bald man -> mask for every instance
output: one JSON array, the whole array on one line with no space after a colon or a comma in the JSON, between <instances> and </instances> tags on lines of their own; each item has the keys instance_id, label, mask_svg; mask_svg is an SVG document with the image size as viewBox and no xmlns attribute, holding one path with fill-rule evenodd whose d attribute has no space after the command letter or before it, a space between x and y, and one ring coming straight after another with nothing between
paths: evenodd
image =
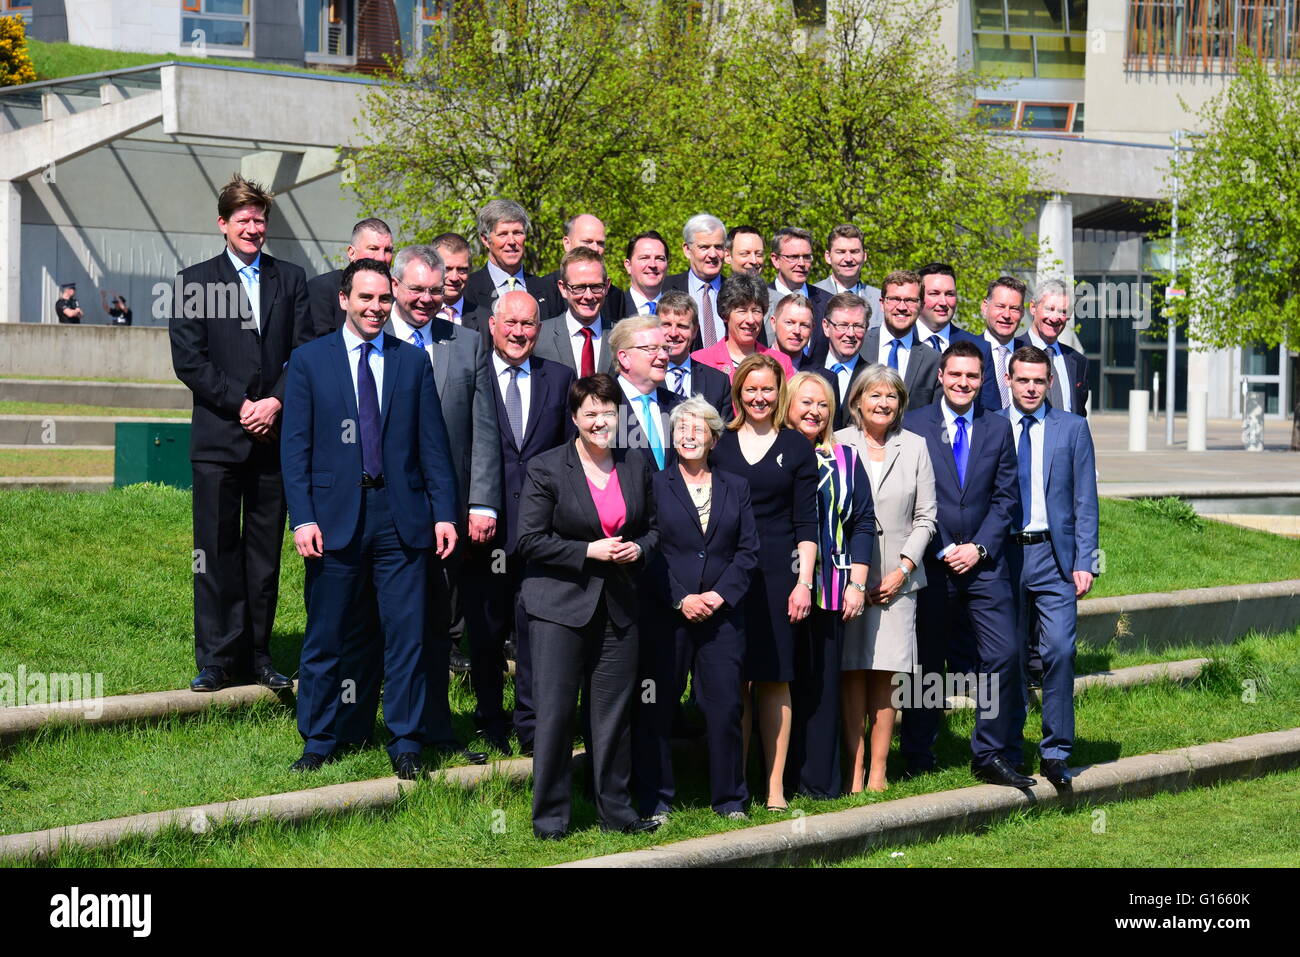
<instances>
[{"instance_id":1,"label":"bald man","mask_svg":"<svg viewBox=\"0 0 1300 957\"><path fill-rule=\"evenodd\" d=\"M586 246L604 257L606 250L606 232L604 223L596 216L589 214L581 214L570 219L566 224L562 243L565 254L578 246ZM611 283L602 308L602 318L611 323L623 318L624 291ZM561 278L559 268L543 277L547 290L556 291Z\"/></svg>"}]
</instances>

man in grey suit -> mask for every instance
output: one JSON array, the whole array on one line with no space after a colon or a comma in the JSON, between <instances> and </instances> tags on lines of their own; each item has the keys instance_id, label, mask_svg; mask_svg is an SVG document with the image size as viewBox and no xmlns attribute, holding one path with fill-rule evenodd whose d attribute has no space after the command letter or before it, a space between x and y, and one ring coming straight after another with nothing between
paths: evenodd
<instances>
[{"instance_id":1,"label":"man in grey suit","mask_svg":"<svg viewBox=\"0 0 1300 957\"><path fill-rule=\"evenodd\" d=\"M882 323L881 290L862 281L862 271L865 265L864 233L856 225L845 223L835 227L830 231L824 253L824 259L831 269L831 275L813 285L834 295L845 292L852 292L866 300L870 308L869 323L870 328L876 328Z\"/></svg>"},{"instance_id":2,"label":"man in grey suit","mask_svg":"<svg viewBox=\"0 0 1300 957\"><path fill-rule=\"evenodd\" d=\"M606 334L612 325L603 315L603 304L609 287L603 257L587 247L579 246L566 253L561 262L559 289L568 307L565 311L546 320L538 336L535 354L543 358L563 363L581 377L608 370L612 361Z\"/></svg>"},{"instance_id":3,"label":"man in grey suit","mask_svg":"<svg viewBox=\"0 0 1300 957\"><path fill-rule=\"evenodd\" d=\"M920 308L920 277L912 271L898 270L887 275L882 284L883 323L868 331L861 353L870 361L895 369L903 377L908 393L908 409L920 408L933 402L938 388L939 354L930 348L919 348L914 331Z\"/></svg>"}]
</instances>

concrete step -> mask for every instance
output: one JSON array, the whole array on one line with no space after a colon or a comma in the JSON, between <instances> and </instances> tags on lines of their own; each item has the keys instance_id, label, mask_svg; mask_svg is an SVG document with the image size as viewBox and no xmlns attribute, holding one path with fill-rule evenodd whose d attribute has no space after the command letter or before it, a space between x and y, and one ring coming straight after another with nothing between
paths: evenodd
<instances>
[{"instance_id":1,"label":"concrete step","mask_svg":"<svg viewBox=\"0 0 1300 957\"><path fill-rule=\"evenodd\" d=\"M46 415L0 415L0 445L61 447L115 446L116 422L152 422L177 423L187 421L179 418L69 416Z\"/></svg>"},{"instance_id":2,"label":"concrete step","mask_svg":"<svg viewBox=\"0 0 1300 957\"><path fill-rule=\"evenodd\" d=\"M73 492L96 492L107 491L113 487L114 476L42 476L0 477L0 490L38 488L54 491Z\"/></svg>"},{"instance_id":3,"label":"concrete step","mask_svg":"<svg viewBox=\"0 0 1300 957\"><path fill-rule=\"evenodd\" d=\"M151 409L191 409L192 396L189 390L181 384L119 383L78 380L19 379L0 379L0 401L93 405L107 407Z\"/></svg>"}]
</instances>

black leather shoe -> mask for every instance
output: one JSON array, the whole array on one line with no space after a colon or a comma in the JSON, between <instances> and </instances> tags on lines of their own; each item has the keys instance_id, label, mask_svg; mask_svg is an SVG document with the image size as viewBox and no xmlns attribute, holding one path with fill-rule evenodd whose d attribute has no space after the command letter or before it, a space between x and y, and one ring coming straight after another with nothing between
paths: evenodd
<instances>
[{"instance_id":1,"label":"black leather shoe","mask_svg":"<svg viewBox=\"0 0 1300 957\"><path fill-rule=\"evenodd\" d=\"M230 677L218 666L207 666L202 669L198 675L190 684L190 689L195 692L215 692L231 685Z\"/></svg>"},{"instance_id":2,"label":"black leather shoe","mask_svg":"<svg viewBox=\"0 0 1300 957\"><path fill-rule=\"evenodd\" d=\"M418 753L405 752L392 759L392 766L398 778L405 780L416 780L421 776L423 769Z\"/></svg>"},{"instance_id":3,"label":"black leather shoe","mask_svg":"<svg viewBox=\"0 0 1300 957\"><path fill-rule=\"evenodd\" d=\"M488 745L498 751L508 756L512 754L512 749L509 737L508 735L494 733L484 732L483 736Z\"/></svg>"},{"instance_id":4,"label":"black leather shoe","mask_svg":"<svg viewBox=\"0 0 1300 957\"><path fill-rule=\"evenodd\" d=\"M1040 673L1036 674L1030 673L1027 678L1027 686L1029 691L1042 690L1042 674Z\"/></svg>"},{"instance_id":5,"label":"black leather shoe","mask_svg":"<svg viewBox=\"0 0 1300 957\"><path fill-rule=\"evenodd\" d=\"M436 747L432 750L439 760L445 760L449 759L474 765L485 765L488 760L488 753L447 746L448 747Z\"/></svg>"},{"instance_id":6,"label":"black leather shoe","mask_svg":"<svg viewBox=\"0 0 1300 957\"><path fill-rule=\"evenodd\" d=\"M293 772L310 772L318 770L323 766L333 761L333 757L313 752L305 751L301 757L289 768Z\"/></svg>"},{"instance_id":7,"label":"black leather shoe","mask_svg":"<svg viewBox=\"0 0 1300 957\"><path fill-rule=\"evenodd\" d=\"M1040 763L1040 771L1047 780L1057 787L1069 786L1072 780L1072 775L1066 761L1059 759L1051 759L1043 758Z\"/></svg>"},{"instance_id":8,"label":"black leather shoe","mask_svg":"<svg viewBox=\"0 0 1300 957\"><path fill-rule=\"evenodd\" d=\"M470 670L470 659L458 649L454 647L450 650L449 661L449 667L452 672L458 674L468 673Z\"/></svg>"},{"instance_id":9,"label":"black leather shoe","mask_svg":"<svg viewBox=\"0 0 1300 957\"><path fill-rule=\"evenodd\" d=\"M553 841L561 841L567 836L567 832L563 831L553 832L540 831L534 830L534 835L538 840Z\"/></svg>"},{"instance_id":10,"label":"black leather shoe","mask_svg":"<svg viewBox=\"0 0 1300 957\"><path fill-rule=\"evenodd\" d=\"M633 834L650 833L659 829L663 822L656 818L640 818L628 824L621 829L623 834Z\"/></svg>"},{"instance_id":11,"label":"black leather shoe","mask_svg":"<svg viewBox=\"0 0 1300 957\"><path fill-rule=\"evenodd\" d=\"M503 654L506 659L517 661L517 645L515 641L507 639L503 645Z\"/></svg>"},{"instance_id":12,"label":"black leather shoe","mask_svg":"<svg viewBox=\"0 0 1300 957\"><path fill-rule=\"evenodd\" d=\"M258 670L255 676L256 683L273 691L283 690L291 688L293 684L291 679L276 671L273 667L268 665Z\"/></svg>"},{"instance_id":13,"label":"black leather shoe","mask_svg":"<svg viewBox=\"0 0 1300 957\"><path fill-rule=\"evenodd\" d=\"M937 762L909 761L901 777L902 780L908 780L937 770Z\"/></svg>"},{"instance_id":14,"label":"black leather shoe","mask_svg":"<svg viewBox=\"0 0 1300 957\"><path fill-rule=\"evenodd\" d=\"M1018 773L1004 757L997 755L992 758L985 764L976 766L972 763L972 772L979 780L989 783L1024 789L1032 786L1036 783L1034 779L1025 775Z\"/></svg>"}]
</instances>

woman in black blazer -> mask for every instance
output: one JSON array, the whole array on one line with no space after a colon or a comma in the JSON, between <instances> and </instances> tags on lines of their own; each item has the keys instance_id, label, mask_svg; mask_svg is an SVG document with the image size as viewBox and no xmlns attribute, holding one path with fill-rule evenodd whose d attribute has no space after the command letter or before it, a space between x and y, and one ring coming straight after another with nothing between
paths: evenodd
<instances>
[{"instance_id":1,"label":"woman in black blazer","mask_svg":"<svg viewBox=\"0 0 1300 957\"><path fill-rule=\"evenodd\" d=\"M519 508L517 549L526 563L520 598L529 620L535 710L533 832L540 838L560 838L569 830L573 726L579 688L590 719L588 751L592 764L598 817L603 828L631 833L656 829L658 822L639 819L628 791L631 766L631 709L638 659L638 574L658 543L650 465L640 451L611 448L617 433L619 388L610 376L601 373L577 380L569 390L568 407L578 431L578 439L535 457L529 464Z\"/></svg>"},{"instance_id":2,"label":"woman in black blazer","mask_svg":"<svg viewBox=\"0 0 1300 957\"><path fill-rule=\"evenodd\" d=\"M669 744L674 712L690 674L707 729L711 804L716 814L744 820L748 793L745 785L742 749L742 687L745 640L743 601L758 562L759 544L747 482L741 477L710 469L708 457L724 428L715 407L698 395L674 407L669 423L677 464L654 474L653 482L660 534L659 549L646 570L647 607L641 637L641 689L649 679L656 694L640 696L634 706L634 780L641 813L661 820L668 814L676 792Z\"/></svg>"}]
</instances>

